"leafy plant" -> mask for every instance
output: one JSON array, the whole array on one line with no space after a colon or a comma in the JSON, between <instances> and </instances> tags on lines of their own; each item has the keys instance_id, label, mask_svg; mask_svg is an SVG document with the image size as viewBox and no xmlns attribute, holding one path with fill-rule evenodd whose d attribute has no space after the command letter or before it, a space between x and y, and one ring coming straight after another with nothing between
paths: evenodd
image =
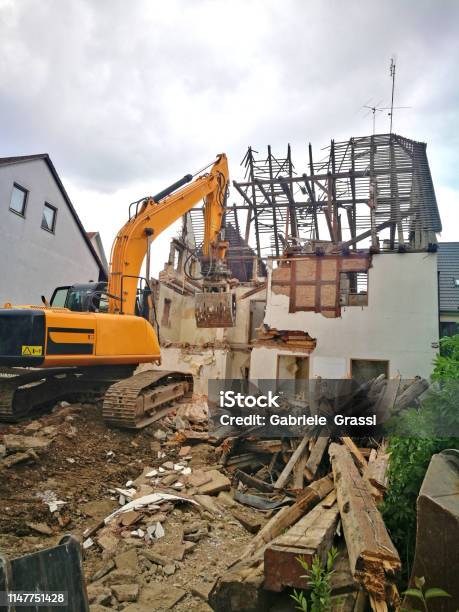
<instances>
[{"instance_id":1,"label":"leafy plant","mask_svg":"<svg viewBox=\"0 0 459 612\"><path fill-rule=\"evenodd\" d=\"M410 588L405 591L404 594L419 600L422 604L424 612L428 612L428 602L430 599L444 597L451 597L451 595L442 589L438 588L429 588L424 591L425 581L424 577L417 578L416 576L415 581L416 588ZM421 610L415 609L410 609L402 608L402 612L422 612Z\"/></svg>"},{"instance_id":2,"label":"leafy plant","mask_svg":"<svg viewBox=\"0 0 459 612\"><path fill-rule=\"evenodd\" d=\"M300 610L302 612L308 612L308 601L305 595L304 591L298 590L294 589L293 593L289 596L295 601L297 605L295 607L296 610Z\"/></svg>"},{"instance_id":3,"label":"leafy plant","mask_svg":"<svg viewBox=\"0 0 459 612\"><path fill-rule=\"evenodd\" d=\"M309 584L311 587L310 602L303 591L297 591L295 588L291 597L297 604L295 609L305 612L325 612L331 610L331 586L330 579L334 572L333 567L339 551L334 547L328 552L325 566L323 568L320 558L315 555L310 569L306 560L302 557L296 558L307 574L300 577L309 578ZM309 609L309 602L311 606Z\"/></svg>"},{"instance_id":4,"label":"leafy plant","mask_svg":"<svg viewBox=\"0 0 459 612\"><path fill-rule=\"evenodd\" d=\"M432 380L458 379L459 363L459 334L449 337L447 336L440 339L440 353L436 358L434 362L435 368L432 376Z\"/></svg>"},{"instance_id":5,"label":"leafy plant","mask_svg":"<svg viewBox=\"0 0 459 612\"><path fill-rule=\"evenodd\" d=\"M387 495L381 509L387 527L403 561L403 577L407 582L414 555L416 532L416 500L432 455L448 448L459 448L459 439L449 435L459 430L459 412L457 408L457 398L459 394L459 335L452 337L442 338L440 342L440 354L436 359L432 380L436 382L426 395L420 408L411 408L396 419L395 428L389 442L390 461L388 473L389 487Z\"/></svg>"}]
</instances>

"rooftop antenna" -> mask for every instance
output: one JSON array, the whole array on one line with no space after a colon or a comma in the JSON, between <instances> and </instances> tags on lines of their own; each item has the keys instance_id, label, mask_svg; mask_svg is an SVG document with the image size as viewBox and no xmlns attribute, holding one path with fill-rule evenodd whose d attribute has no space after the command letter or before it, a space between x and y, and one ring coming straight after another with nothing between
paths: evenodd
<instances>
[{"instance_id":1,"label":"rooftop antenna","mask_svg":"<svg viewBox=\"0 0 459 612\"><path fill-rule=\"evenodd\" d=\"M385 110L385 107L383 107L379 108L378 105L372 106L367 105L363 105L363 108L367 108L371 111L373 116L372 120L373 126L373 135L375 135L375 124L376 112L379 112ZM368 112L366 116L369 114Z\"/></svg>"},{"instance_id":2,"label":"rooftop antenna","mask_svg":"<svg viewBox=\"0 0 459 612\"><path fill-rule=\"evenodd\" d=\"M390 75L392 79L391 105L390 114L390 134L392 134L393 117L394 101L395 82L396 66L396 59L394 55L391 59L390 70Z\"/></svg>"},{"instance_id":3,"label":"rooftop antenna","mask_svg":"<svg viewBox=\"0 0 459 612\"><path fill-rule=\"evenodd\" d=\"M412 108L409 106L403 106L395 107L394 104L395 81L396 67L396 59L394 55L391 59L390 70L390 75L392 79L391 105L389 114L390 118L390 134L392 134L393 120L393 111L397 109L403 109Z\"/></svg>"}]
</instances>

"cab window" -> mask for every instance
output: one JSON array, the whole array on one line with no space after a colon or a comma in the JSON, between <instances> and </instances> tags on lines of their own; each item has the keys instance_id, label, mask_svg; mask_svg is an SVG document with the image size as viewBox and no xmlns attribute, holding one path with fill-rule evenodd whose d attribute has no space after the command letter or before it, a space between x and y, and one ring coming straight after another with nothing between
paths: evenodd
<instances>
[{"instance_id":1,"label":"cab window","mask_svg":"<svg viewBox=\"0 0 459 612\"><path fill-rule=\"evenodd\" d=\"M50 305L53 307L64 308L66 303L69 287L68 286L64 287L60 287L56 288L51 299Z\"/></svg>"}]
</instances>

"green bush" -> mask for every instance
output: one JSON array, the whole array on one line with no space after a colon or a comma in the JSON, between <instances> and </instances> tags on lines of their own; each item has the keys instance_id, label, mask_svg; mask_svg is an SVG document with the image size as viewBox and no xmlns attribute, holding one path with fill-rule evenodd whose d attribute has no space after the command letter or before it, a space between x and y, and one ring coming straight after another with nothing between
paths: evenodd
<instances>
[{"instance_id":1,"label":"green bush","mask_svg":"<svg viewBox=\"0 0 459 612\"><path fill-rule=\"evenodd\" d=\"M384 519L395 545L399 551L403 565L403 578L408 579L414 555L416 532L416 500L432 455L448 448L459 448L459 438L444 435L444 433L457 431L459 427L458 393L459 389L459 335L440 339L440 354L435 361L435 366L432 378L434 384L419 408L411 408L397 419L394 433L389 441L390 460L389 469L389 490L382 507Z\"/></svg>"}]
</instances>

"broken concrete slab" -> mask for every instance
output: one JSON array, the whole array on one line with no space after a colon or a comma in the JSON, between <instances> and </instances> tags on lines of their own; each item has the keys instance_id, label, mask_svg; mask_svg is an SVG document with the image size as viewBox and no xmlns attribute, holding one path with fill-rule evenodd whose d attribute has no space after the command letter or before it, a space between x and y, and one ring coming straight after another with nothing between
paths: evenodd
<instances>
[{"instance_id":1,"label":"broken concrete slab","mask_svg":"<svg viewBox=\"0 0 459 612\"><path fill-rule=\"evenodd\" d=\"M109 604L111 600L112 596L111 589L100 585L92 584L87 587L88 600L90 604L97 604L102 605Z\"/></svg>"},{"instance_id":2,"label":"broken concrete slab","mask_svg":"<svg viewBox=\"0 0 459 612\"><path fill-rule=\"evenodd\" d=\"M47 524L42 522L38 523L27 522L26 525L34 531L43 535L51 536L54 532L53 531Z\"/></svg>"},{"instance_id":3,"label":"broken concrete slab","mask_svg":"<svg viewBox=\"0 0 459 612\"><path fill-rule=\"evenodd\" d=\"M217 497L218 504L219 503L220 503L227 507L232 508L230 507L235 507L238 505L237 503L229 492L225 491L220 491Z\"/></svg>"},{"instance_id":4,"label":"broken concrete slab","mask_svg":"<svg viewBox=\"0 0 459 612\"><path fill-rule=\"evenodd\" d=\"M198 487L199 493L203 495L215 495L221 491L229 490L231 486L231 482L228 477L223 474L217 470L213 469L206 473L211 477L211 481Z\"/></svg>"},{"instance_id":5,"label":"broken concrete slab","mask_svg":"<svg viewBox=\"0 0 459 612\"><path fill-rule=\"evenodd\" d=\"M89 607L90 612L111 612L109 611L113 609L110 607L111 608L98 604L97 604L90 605L90 609Z\"/></svg>"},{"instance_id":6,"label":"broken concrete slab","mask_svg":"<svg viewBox=\"0 0 459 612\"><path fill-rule=\"evenodd\" d=\"M53 437L57 435L58 435L59 431L57 427L53 426L46 426L48 427L44 427L41 431L41 434L46 436Z\"/></svg>"},{"instance_id":7,"label":"broken concrete slab","mask_svg":"<svg viewBox=\"0 0 459 612\"><path fill-rule=\"evenodd\" d=\"M95 571L91 578L91 582L95 582L101 579L111 572L115 567L114 559L110 559L102 565L97 571Z\"/></svg>"},{"instance_id":8,"label":"broken concrete slab","mask_svg":"<svg viewBox=\"0 0 459 612\"><path fill-rule=\"evenodd\" d=\"M169 563L169 559L153 550L149 549L141 549L143 550L139 553L151 562L157 565L164 566Z\"/></svg>"},{"instance_id":9,"label":"broken concrete slab","mask_svg":"<svg viewBox=\"0 0 459 612\"><path fill-rule=\"evenodd\" d=\"M211 590L214 584L210 583L199 582L201 583L197 583L190 587L190 591L194 596L199 598L207 602Z\"/></svg>"},{"instance_id":10,"label":"broken concrete slab","mask_svg":"<svg viewBox=\"0 0 459 612\"><path fill-rule=\"evenodd\" d=\"M114 552L119 544L119 539L111 534L106 533L101 535L97 538L97 542L102 549L107 552Z\"/></svg>"},{"instance_id":11,"label":"broken concrete slab","mask_svg":"<svg viewBox=\"0 0 459 612\"><path fill-rule=\"evenodd\" d=\"M261 519L255 516L249 515L236 508L232 508L231 513L236 519L245 529L251 533L256 533L260 530L262 523Z\"/></svg>"},{"instance_id":12,"label":"broken concrete slab","mask_svg":"<svg viewBox=\"0 0 459 612\"><path fill-rule=\"evenodd\" d=\"M155 554L157 553L166 559L176 561L182 561L184 557L186 550L186 546L180 542L159 542L154 545Z\"/></svg>"},{"instance_id":13,"label":"broken concrete slab","mask_svg":"<svg viewBox=\"0 0 459 612\"><path fill-rule=\"evenodd\" d=\"M38 458L34 451L29 451L27 452L20 452L7 456L3 459L1 464L3 467L10 468L18 464L29 461L34 461Z\"/></svg>"},{"instance_id":14,"label":"broken concrete slab","mask_svg":"<svg viewBox=\"0 0 459 612\"><path fill-rule=\"evenodd\" d=\"M136 583L139 577L138 574L138 570L126 569L115 569L104 576L101 581L105 586L109 586L119 584L127 584Z\"/></svg>"},{"instance_id":15,"label":"broken concrete slab","mask_svg":"<svg viewBox=\"0 0 459 612\"><path fill-rule=\"evenodd\" d=\"M41 429L42 428L42 424L41 422L37 420L38 421L33 421L24 427L24 432L31 433L35 433Z\"/></svg>"},{"instance_id":16,"label":"broken concrete slab","mask_svg":"<svg viewBox=\"0 0 459 612\"><path fill-rule=\"evenodd\" d=\"M117 585L113 585L112 588L113 593L118 601L119 603L126 602L133 602L137 601L139 594L140 589L138 584L121 584Z\"/></svg>"},{"instance_id":17,"label":"broken concrete slab","mask_svg":"<svg viewBox=\"0 0 459 612\"><path fill-rule=\"evenodd\" d=\"M136 548L132 548L115 556L115 562L117 569L127 569L135 571L137 567L138 563L137 551Z\"/></svg>"},{"instance_id":18,"label":"broken concrete slab","mask_svg":"<svg viewBox=\"0 0 459 612\"><path fill-rule=\"evenodd\" d=\"M179 479L179 474L175 473L174 474L170 474L161 479L161 485L164 486L170 486L177 482Z\"/></svg>"},{"instance_id":19,"label":"broken concrete slab","mask_svg":"<svg viewBox=\"0 0 459 612\"><path fill-rule=\"evenodd\" d=\"M104 499L100 500L96 500L85 503L81 506L81 509L86 515L96 519L101 519L109 514L118 507L117 503L112 500Z\"/></svg>"},{"instance_id":20,"label":"broken concrete slab","mask_svg":"<svg viewBox=\"0 0 459 612\"><path fill-rule=\"evenodd\" d=\"M186 594L186 590L166 584L159 583L155 584L150 583L150 586L142 589L139 599L139 603L147 605L150 605L149 611L156 609L172 609Z\"/></svg>"},{"instance_id":21,"label":"broken concrete slab","mask_svg":"<svg viewBox=\"0 0 459 612\"><path fill-rule=\"evenodd\" d=\"M218 515L221 514L221 509L214 498L209 495L205 495L197 494L192 497L204 508L212 514Z\"/></svg>"},{"instance_id":22,"label":"broken concrete slab","mask_svg":"<svg viewBox=\"0 0 459 612\"><path fill-rule=\"evenodd\" d=\"M120 516L120 521L121 525L125 526L129 526L133 525L141 518L141 514L139 512L133 511L128 511Z\"/></svg>"},{"instance_id":23,"label":"broken concrete slab","mask_svg":"<svg viewBox=\"0 0 459 612\"><path fill-rule=\"evenodd\" d=\"M173 575L175 573L176 569L175 565L170 563L166 565L163 568L164 575L169 576Z\"/></svg>"},{"instance_id":24,"label":"broken concrete slab","mask_svg":"<svg viewBox=\"0 0 459 612\"><path fill-rule=\"evenodd\" d=\"M4 437L4 443L8 452L35 450L46 450L50 446L51 442L49 439L38 436L24 436L12 434L6 434Z\"/></svg>"},{"instance_id":25,"label":"broken concrete slab","mask_svg":"<svg viewBox=\"0 0 459 612\"><path fill-rule=\"evenodd\" d=\"M212 477L209 473L202 470L196 470L191 474L186 476L185 480L188 486L193 487L199 487L207 483L211 482Z\"/></svg>"},{"instance_id":26,"label":"broken concrete slab","mask_svg":"<svg viewBox=\"0 0 459 612\"><path fill-rule=\"evenodd\" d=\"M179 451L178 456L181 458L185 457L189 455L191 451L191 446L182 446Z\"/></svg>"}]
</instances>

